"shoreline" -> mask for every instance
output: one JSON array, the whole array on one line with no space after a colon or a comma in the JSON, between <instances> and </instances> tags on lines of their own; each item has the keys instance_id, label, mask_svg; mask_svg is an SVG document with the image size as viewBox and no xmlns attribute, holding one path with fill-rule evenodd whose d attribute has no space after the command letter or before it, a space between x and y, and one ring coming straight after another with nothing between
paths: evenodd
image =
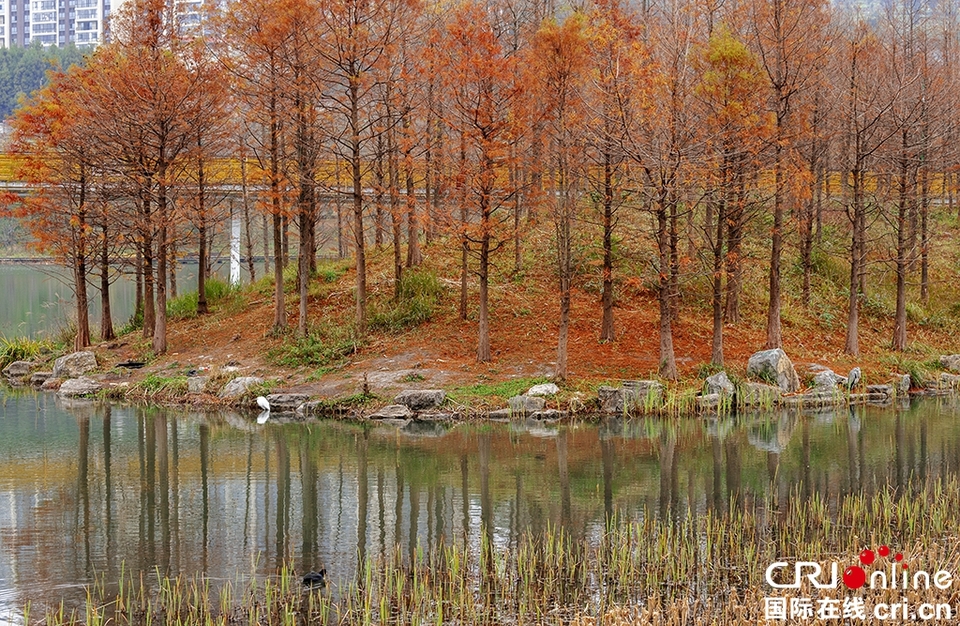
<instances>
[{"instance_id":1,"label":"shoreline","mask_svg":"<svg viewBox=\"0 0 960 626\"><path fill-rule=\"evenodd\" d=\"M3 380L12 388L31 388L69 398L99 399L158 406L249 411L251 417L267 403L270 415L292 421L331 419L359 421L488 421L537 420L552 423L573 419L600 421L609 418L652 416L690 419L732 416L746 412L782 410L819 411L866 405L895 408L915 398L957 396L960 388L960 356L940 356L941 371L928 381L914 381L909 374L895 375L882 384L849 383L847 379L822 366L808 365L805 378L812 376L812 384L801 386L795 370L782 350L756 352L748 367L748 377L740 378L721 370L705 378L668 383L653 379L620 381L618 386L590 384L585 391L559 387L543 378L507 399L497 395L462 397L453 386L428 388L409 383L397 393L372 390L365 372L360 392L336 394L312 393L308 384L285 384L282 373L275 371L248 375L236 364L166 376L151 371L140 377L141 362L121 363L108 370L91 350L58 356L51 353L11 363L3 370ZM753 359L759 355L772 356L776 363L754 368ZM500 381L523 383L526 379Z\"/></svg>"}]
</instances>

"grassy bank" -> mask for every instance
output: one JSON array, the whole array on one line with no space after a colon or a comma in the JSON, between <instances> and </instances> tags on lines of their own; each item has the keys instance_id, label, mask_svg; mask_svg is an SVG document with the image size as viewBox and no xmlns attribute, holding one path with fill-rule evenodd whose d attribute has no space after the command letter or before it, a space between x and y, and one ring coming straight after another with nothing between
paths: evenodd
<instances>
[{"instance_id":1,"label":"grassy bank","mask_svg":"<svg viewBox=\"0 0 960 626\"><path fill-rule=\"evenodd\" d=\"M90 589L85 607L74 611L60 606L39 616L34 608L26 623L49 626L155 624L198 626L238 624L602 624L733 624L763 622L765 596L785 595L765 584L764 570L776 560L838 562L841 569L856 564L860 551L888 544L893 551L867 571L889 569L895 552L902 553L911 570L956 572L959 563L955 537L960 536L960 485L955 478L899 491L887 485L874 494L849 494L830 502L794 497L788 510L776 510L764 503L672 519L608 520L605 529L591 536L571 536L558 527L538 536L528 535L510 549L495 547L487 534L477 547L455 540L431 552L417 551L412 560L397 551L385 559L366 559L356 580L322 591L305 591L292 571L280 571L275 578L215 586L202 578L160 578L156 585L138 576L126 578L117 593L106 593L107 584ZM847 590L842 584L836 589L801 588L786 595L826 598L860 597L870 606L878 602L897 602L902 595L914 603L951 601L955 589Z\"/></svg>"}]
</instances>

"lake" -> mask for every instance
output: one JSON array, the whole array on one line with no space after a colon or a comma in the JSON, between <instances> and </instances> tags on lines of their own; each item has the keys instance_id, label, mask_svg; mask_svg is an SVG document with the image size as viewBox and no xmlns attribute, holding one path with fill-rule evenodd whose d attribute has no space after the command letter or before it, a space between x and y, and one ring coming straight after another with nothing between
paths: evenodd
<instances>
[{"instance_id":1,"label":"lake","mask_svg":"<svg viewBox=\"0 0 960 626\"><path fill-rule=\"evenodd\" d=\"M0 337L27 336L31 337L54 336L76 318L71 275L68 269L60 265L43 263L18 263L0 263L0 282L14 297L0 299ZM135 280L132 274L122 274L114 281L110 289L112 317L117 328L128 322L134 311L135 301ZM197 289L197 264L181 264L178 268L178 294ZM91 330L95 338L99 334L100 306L99 289L91 287L88 292L90 300ZM229 259L222 259L213 263L212 272L225 280L229 273ZM242 281L249 282L245 263L242 272ZM99 274L89 278L99 286Z\"/></svg>"},{"instance_id":2,"label":"lake","mask_svg":"<svg viewBox=\"0 0 960 626\"><path fill-rule=\"evenodd\" d=\"M717 420L635 420L561 426L530 423L413 424L403 427L330 421L256 424L256 414L137 407L61 399L51 394L3 389L0 396L0 621L16 624L21 606L63 600L71 607L81 604L85 586L99 577L115 582L122 572L205 574L214 581L273 575L286 562L300 572L326 567L336 589L353 581L359 559L388 554L398 546L405 556L454 540L479 550L481 527L489 527L496 547L514 547L524 535L560 527L574 537L599 538L608 524L654 516L671 521L744 507L768 511L817 494L829 505L848 492L873 492L887 483L905 491L942 476L955 476L960 468L960 405L952 400L916 402L896 410L865 407L805 415L777 412Z\"/></svg>"}]
</instances>

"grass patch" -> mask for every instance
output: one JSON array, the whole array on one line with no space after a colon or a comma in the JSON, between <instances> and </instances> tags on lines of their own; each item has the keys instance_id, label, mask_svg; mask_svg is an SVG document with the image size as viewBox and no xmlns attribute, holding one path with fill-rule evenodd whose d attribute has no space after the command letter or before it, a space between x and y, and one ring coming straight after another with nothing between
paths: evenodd
<instances>
[{"instance_id":1,"label":"grass patch","mask_svg":"<svg viewBox=\"0 0 960 626\"><path fill-rule=\"evenodd\" d=\"M166 306L168 319L177 320L189 319L197 316L198 300L198 291L190 291L168 301ZM208 305L212 306L222 304L229 297L237 293L237 289L218 277L212 276L205 281L205 292ZM139 324L142 328L142 318Z\"/></svg>"},{"instance_id":2,"label":"grass patch","mask_svg":"<svg viewBox=\"0 0 960 626\"><path fill-rule=\"evenodd\" d=\"M371 307L370 320L370 328L390 332L400 332L417 326L427 321L432 317L443 289L437 276L434 272L426 270L406 271L401 279L399 299L383 303L376 303Z\"/></svg>"},{"instance_id":3,"label":"grass patch","mask_svg":"<svg viewBox=\"0 0 960 626\"><path fill-rule=\"evenodd\" d=\"M187 393L188 388L187 377L180 375L167 377L154 373L149 373L145 378L131 386L127 395L133 398L151 401L162 400L168 400L182 396Z\"/></svg>"},{"instance_id":4,"label":"grass patch","mask_svg":"<svg viewBox=\"0 0 960 626\"><path fill-rule=\"evenodd\" d=\"M506 400L514 396L523 394L534 385L542 383L551 382L549 378L540 377L538 378L520 378L494 383L480 383L470 386L461 387L451 390L448 394L453 401L462 404L472 405L477 404L488 404L494 401Z\"/></svg>"},{"instance_id":5,"label":"grass patch","mask_svg":"<svg viewBox=\"0 0 960 626\"><path fill-rule=\"evenodd\" d=\"M350 355L356 352L363 345L352 326L339 326L327 323L313 326L306 337L290 337L279 346L270 350L266 356L274 363L286 367L300 367L309 366L319 368L328 368L324 374L346 364Z\"/></svg>"},{"instance_id":6,"label":"grass patch","mask_svg":"<svg viewBox=\"0 0 960 626\"><path fill-rule=\"evenodd\" d=\"M29 360L44 353L52 351L52 346L51 342L23 337L18 337L10 339L0 336L0 369L4 368L12 362Z\"/></svg>"}]
</instances>

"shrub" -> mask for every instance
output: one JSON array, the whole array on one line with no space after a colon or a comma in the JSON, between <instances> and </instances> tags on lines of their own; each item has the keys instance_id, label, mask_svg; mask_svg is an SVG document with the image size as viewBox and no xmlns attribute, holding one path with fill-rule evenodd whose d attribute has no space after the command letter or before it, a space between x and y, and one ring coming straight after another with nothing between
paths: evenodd
<instances>
[{"instance_id":1,"label":"shrub","mask_svg":"<svg viewBox=\"0 0 960 626\"><path fill-rule=\"evenodd\" d=\"M40 354L44 351L49 351L51 347L48 342L22 337L10 339L0 336L0 369L4 368L11 363L15 361L28 360Z\"/></svg>"},{"instance_id":2,"label":"shrub","mask_svg":"<svg viewBox=\"0 0 960 626\"><path fill-rule=\"evenodd\" d=\"M423 270L406 272L401 279L399 294L399 300L373 306L370 317L370 326L375 329L398 332L417 326L429 320L433 314L443 288L435 273Z\"/></svg>"},{"instance_id":3,"label":"shrub","mask_svg":"<svg viewBox=\"0 0 960 626\"><path fill-rule=\"evenodd\" d=\"M269 351L267 356L276 364L289 367L311 366L316 367L339 367L345 364L347 357L362 345L352 326L336 326L329 323L313 327L306 337L294 337L287 340L280 346Z\"/></svg>"}]
</instances>

